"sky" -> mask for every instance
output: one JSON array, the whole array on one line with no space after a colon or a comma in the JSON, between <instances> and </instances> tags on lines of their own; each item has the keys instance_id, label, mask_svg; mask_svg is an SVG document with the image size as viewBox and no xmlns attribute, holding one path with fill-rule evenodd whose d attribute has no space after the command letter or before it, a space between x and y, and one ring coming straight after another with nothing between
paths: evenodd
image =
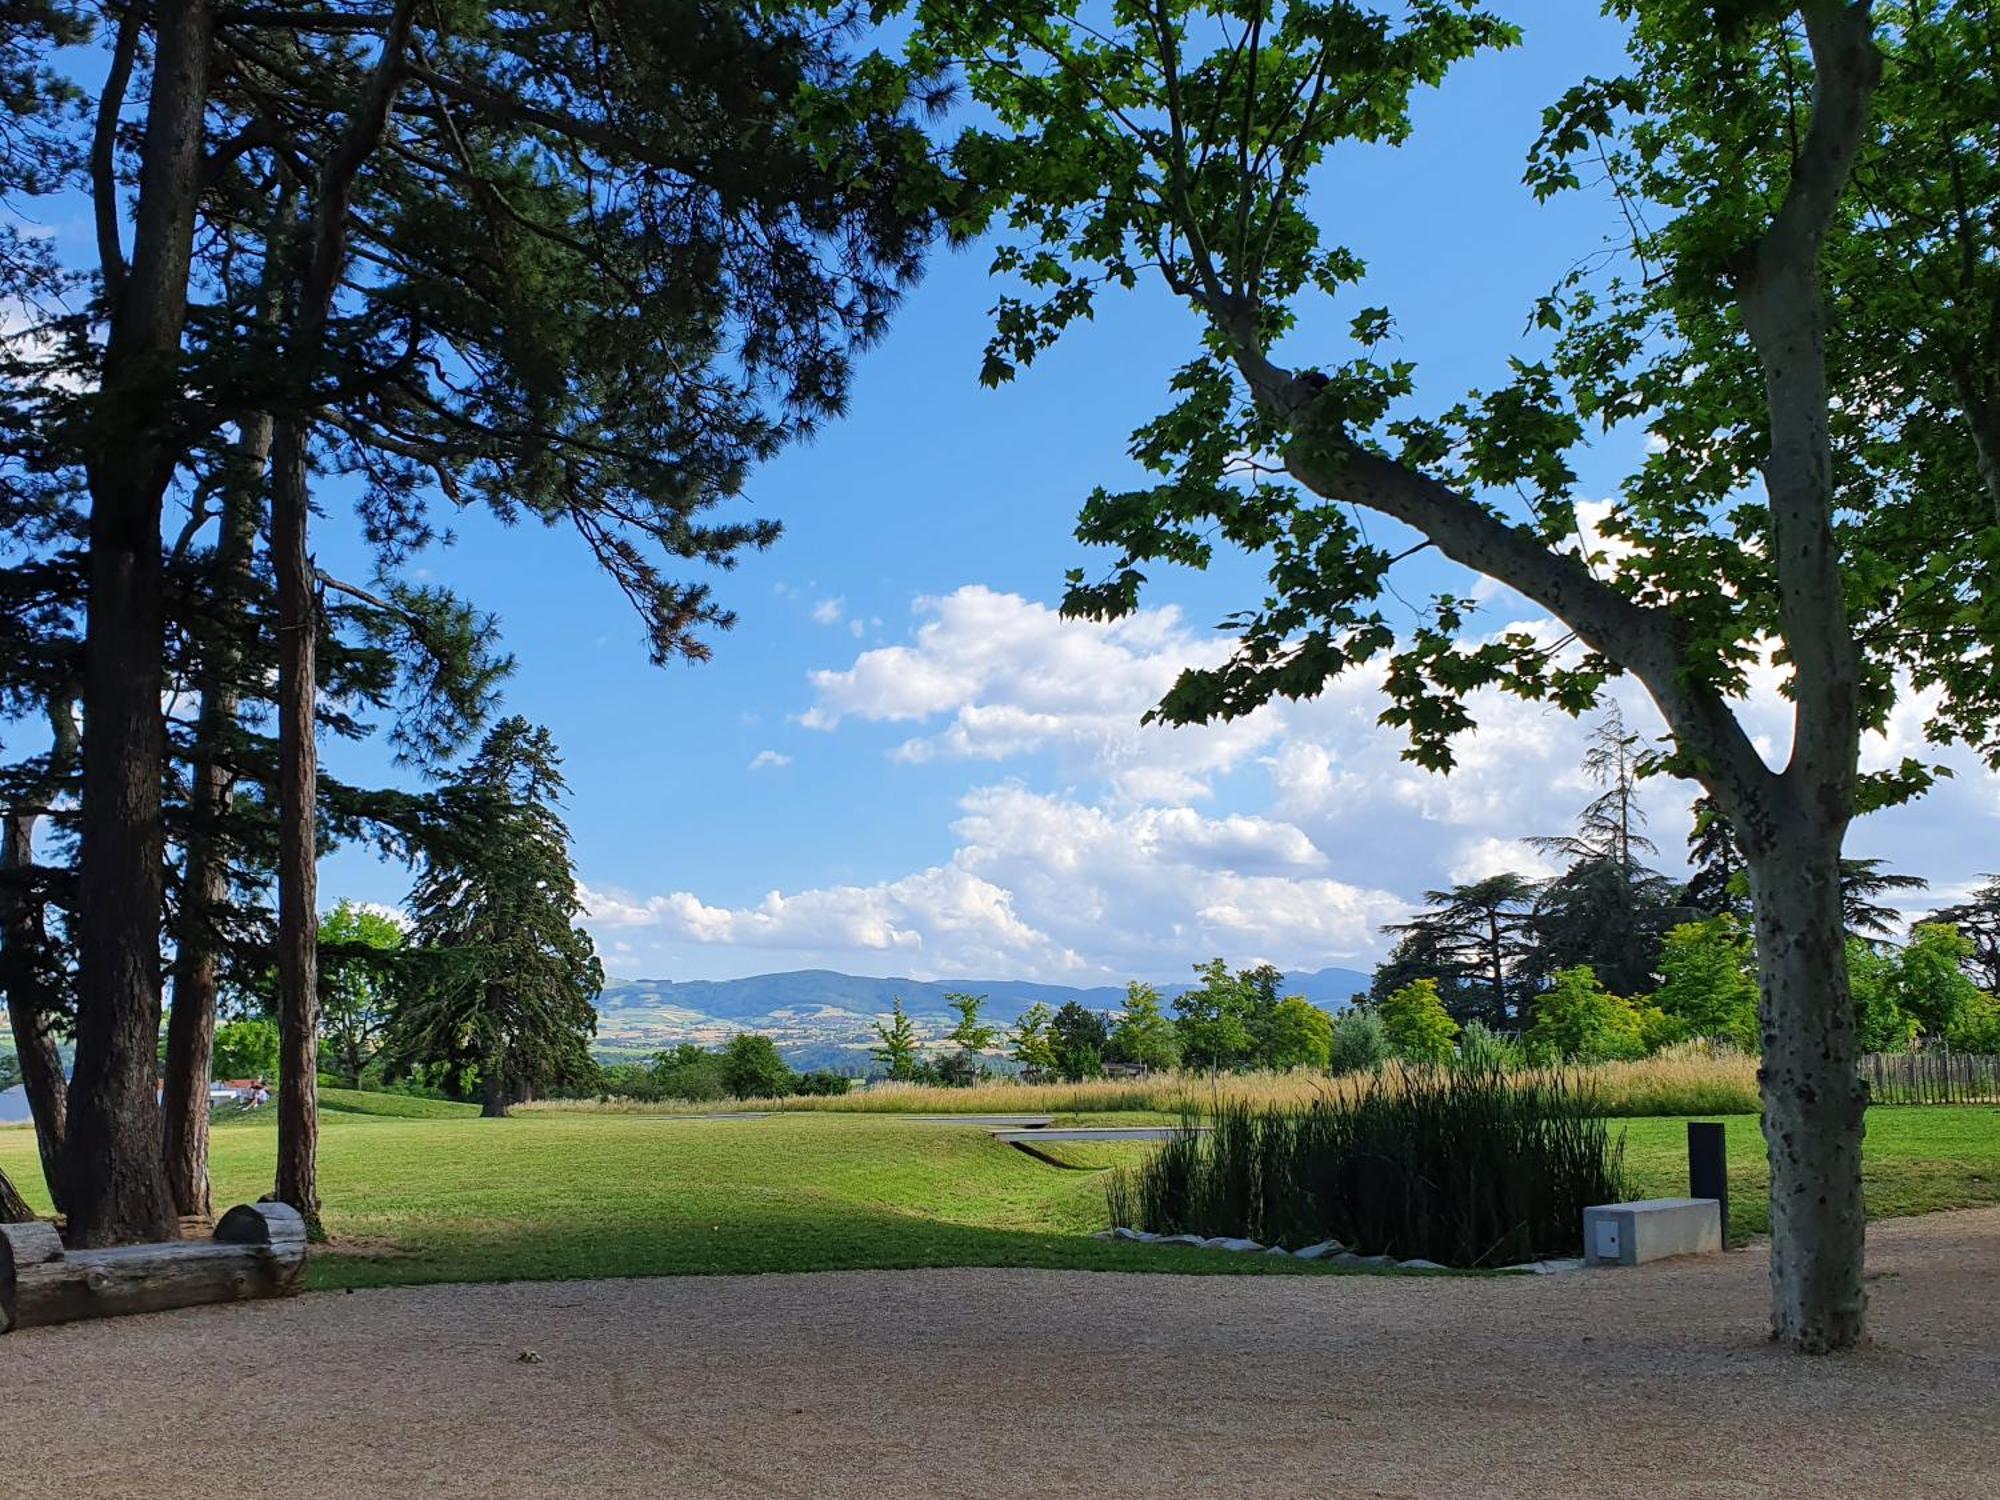
<instances>
[{"instance_id":1,"label":"sky","mask_svg":"<svg viewBox=\"0 0 2000 1500\"><path fill-rule=\"evenodd\" d=\"M420 567L496 613L518 665L504 707L549 726L566 757L575 858L606 969L615 977L716 978L815 966L879 975L1103 981L1183 978L1198 960L1368 967L1425 889L1507 868L1541 869L1522 837L1565 831L1592 791L1577 768L1587 727L1537 705L1487 698L1448 778L1405 763L1373 673L1339 680L1321 698L1206 729L1141 728L1139 720L1185 664L1213 661L1227 648L1214 623L1262 595L1254 562L1224 557L1207 574L1161 575L1138 615L1108 627L1057 618L1064 569L1101 566L1071 536L1078 504L1096 486L1133 480L1127 434L1163 407L1166 378L1196 347L1191 315L1154 291L1115 298L1012 386L987 392L976 381L992 300L987 247L937 257L884 342L863 358L848 416L754 475L745 505L786 525L778 546L714 580L740 621L703 665L649 666L637 620L573 535L460 516L455 544L419 558ZM1353 302L1326 315L1329 330L1363 304L1389 305L1433 407L1501 376L1534 297L1615 233L1614 205L1591 190L1537 207L1519 177L1542 107L1582 76L1619 67L1619 34L1591 5L1515 5L1529 45L1467 65L1419 105L1411 144L1341 156L1314 186L1327 234L1360 250L1372 272ZM1848 847L1930 877L1941 902L1999 863L2000 783L1961 757L1958 776L1921 804L1863 819ZM321 896L396 904L411 874L350 848L323 863ZM1644 794L1663 869L1679 870L1693 788L1659 781ZM1637 433L1606 440L1581 464L1589 492L1606 496L1642 453ZM353 780L398 778L384 746L329 746L328 770ZM1767 755L1783 758L1785 717L1769 691L1745 709ZM1890 761L1911 748L1920 713L1907 704L1869 758ZM1523 600L1487 587L1482 629L1536 618ZM1432 561L1404 580L1410 598L1471 581ZM333 516L320 541L327 567L359 565ZM1634 690L1620 690L1633 727L1657 735L1658 719Z\"/></svg>"}]
</instances>

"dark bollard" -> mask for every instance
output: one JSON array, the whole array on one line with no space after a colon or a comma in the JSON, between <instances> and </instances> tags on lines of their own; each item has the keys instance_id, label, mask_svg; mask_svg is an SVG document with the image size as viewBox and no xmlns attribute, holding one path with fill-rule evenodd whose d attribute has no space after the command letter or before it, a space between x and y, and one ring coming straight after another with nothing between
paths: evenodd
<instances>
[{"instance_id":1,"label":"dark bollard","mask_svg":"<svg viewBox=\"0 0 2000 1500\"><path fill-rule=\"evenodd\" d=\"M1690 1122L1688 1126L1688 1148L1690 1196L1696 1198L1710 1198L1718 1200L1725 1247L1728 1241L1729 1225L1728 1176L1724 1124L1717 1122Z\"/></svg>"}]
</instances>

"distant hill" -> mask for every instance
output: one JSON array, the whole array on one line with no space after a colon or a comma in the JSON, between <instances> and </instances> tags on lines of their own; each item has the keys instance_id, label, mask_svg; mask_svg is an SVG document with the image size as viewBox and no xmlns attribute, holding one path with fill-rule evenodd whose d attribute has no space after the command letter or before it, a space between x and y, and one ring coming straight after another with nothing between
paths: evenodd
<instances>
[{"instance_id":1,"label":"distant hill","mask_svg":"<svg viewBox=\"0 0 2000 1500\"><path fill-rule=\"evenodd\" d=\"M1115 1009L1124 1003L1123 986L1075 987L1014 980L971 979L936 981L855 976L827 970L802 970L717 981L628 980L609 983L599 1001L600 1012L657 1012L661 1021L693 1022L704 1017L720 1021L746 1022L772 1019L805 1022L827 1012L868 1017L887 1011L898 996L913 1015L942 1015L949 1011L945 996L952 991L986 995L989 1015L996 1021L1011 1022L1036 1001L1054 1008L1073 999L1096 1011ZM1368 987L1369 976L1357 970L1334 967L1286 975L1284 993L1298 994L1326 1008L1338 1008ZM1192 988L1192 982L1160 986L1168 999Z\"/></svg>"}]
</instances>

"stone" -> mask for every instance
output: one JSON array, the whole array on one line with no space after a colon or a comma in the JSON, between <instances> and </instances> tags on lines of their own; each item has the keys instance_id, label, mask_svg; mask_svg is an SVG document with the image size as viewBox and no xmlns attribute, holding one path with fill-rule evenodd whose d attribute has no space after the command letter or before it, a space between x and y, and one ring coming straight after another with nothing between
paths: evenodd
<instances>
[{"instance_id":1,"label":"stone","mask_svg":"<svg viewBox=\"0 0 2000 1500\"><path fill-rule=\"evenodd\" d=\"M1413 1258L1401 1262L1401 1268L1406 1270L1439 1271L1449 1269L1441 1264L1431 1260L1422 1258Z\"/></svg>"},{"instance_id":2,"label":"stone","mask_svg":"<svg viewBox=\"0 0 2000 1500\"><path fill-rule=\"evenodd\" d=\"M1377 1268L1387 1268L1394 1267L1399 1264L1394 1258L1384 1254L1364 1256L1353 1256L1347 1263L1362 1267Z\"/></svg>"},{"instance_id":3,"label":"stone","mask_svg":"<svg viewBox=\"0 0 2000 1500\"><path fill-rule=\"evenodd\" d=\"M1666 1198L1595 1206L1584 1209L1583 1232L1586 1262L1595 1265L1632 1266L1681 1255L1717 1253L1723 1248L1719 1201L1714 1199Z\"/></svg>"},{"instance_id":4,"label":"stone","mask_svg":"<svg viewBox=\"0 0 2000 1500\"><path fill-rule=\"evenodd\" d=\"M1224 1250L1241 1253L1260 1251L1265 1248L1258 1242L1245 1238L1216 1237L1207 1241L1208 1248Z\"/></svg>"},{"instance_id":5,"label":"stone","mask_svg":"<svg viewBox=\"0 0 2000 1500\"><path fill-rule=\"evenodd\" d=\"M1186 1233L1158 1237L1155 1243L1199 1248L1206 1248L1209 1242L1205 1237Z\"/></svg>"},{"instance_id":6,"label":"stone","mask_svg":"<svg viewBox=\"0 0 2000 1500\"><path fill-rule=\"evenodd\" d=\"M1337 1240L1330 1239L1292 1252L1296 1258L1310 1261L1317 1260L1330 1256L1336 1256L1345 1251L1344 1245Z\"/></svg>"},{"instance_id":7,"label":"stone","mask_svg":"<svg viewBox=\"0 0 2000 1500\"><path fill-rule=\"evenodd\" d=\"M1159 1237L1153 1233L1122 1226L1115 1228L1112 1232L1114 1238L1126 1241L1149 1243L1156 1241Z\"/></svg>"}]
</instances>

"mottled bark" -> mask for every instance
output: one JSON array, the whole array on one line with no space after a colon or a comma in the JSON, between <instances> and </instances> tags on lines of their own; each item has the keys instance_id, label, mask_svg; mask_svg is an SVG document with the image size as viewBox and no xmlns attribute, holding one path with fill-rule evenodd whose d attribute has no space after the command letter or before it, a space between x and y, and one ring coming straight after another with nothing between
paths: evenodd
<instances>
[{"instance_id":1,"label":"mottled bark","mask_svg":"<svg viewBox=\"0 0 2000 1500\"><path fill-rule=\"evenodd\" d=\"M209 1096L220 964L217 914L227 903L230 863L222 830L233 800L236 772L225 756L239 710L239 662L230 641L230 618L239 607L249 582L265 469L272 440L272 420L267 413L244 418L223 491L214 588L206 604L216 619L217 643L202 667L190 789L182 904L178 925L162 1095L162 1141L168 1183L179 1215L206 1217L212 1213L208 1173Z\"/></svg>"},{"instance_id":2,"label":"mottled bark","mask_svg":"<svg viewBox=\"0 0 2000 1500\"><path fill-rule=\"evenodd\" d=\"M481 1089L481 1117L494 1118L506 1118L510 1108L503 1061L498 1055L489 1057L482 1066Z\"/></svg>"},{"instance_id":3,"label":"mottled bark","mask_svg":"<svg viewBox=\"0 0 2000 1500\"><path fill-rule=\"evenodd\" d=\"M187 0L157 11L150 93L142 141L131 264L119 263L115 215L100 200L115 187L101 178L95 185L101 222L112 222L102 246L110 315L86 471L90 494L79 899L80 937L76 1053L64 1174L71 1243L82 1246L174 1238L178 1226L162 1163L155 1088L164 848L160 813L166 742L161 707L164 655L161 579L161 499L181 456L177 370L200 176L213 16L210 0ZM106 92L106 113L115 114L119 102Z\"/></svg>"},{"instance_id":4,"label":"mottled bark","mask_svg":"<svg viewBox=\"0 0 2000 1500\"><path fill-rule=\"evenodd\" d=\"M1845 962L1839 867L1840 833L1826 827L1781 827L1768 855L1750 860L1749 873L1755 905L1760 996L1762 1123L1770 1166L1772 1336L1810 1353L1854 1346L1865 1332L1864 1235L1861 1165L1867 1091L1857 1075L1855 1023Z\"/></svg>"}]
</instances>

